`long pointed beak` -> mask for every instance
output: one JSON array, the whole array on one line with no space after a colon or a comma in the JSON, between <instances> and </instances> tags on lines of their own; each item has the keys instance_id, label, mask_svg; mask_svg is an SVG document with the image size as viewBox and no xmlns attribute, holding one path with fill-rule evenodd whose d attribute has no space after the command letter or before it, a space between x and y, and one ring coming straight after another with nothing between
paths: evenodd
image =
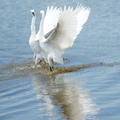
<instances>
[{"instance_id":1,"label":"long pointed beak","mask_svg":"<svg viewBox=\"0 0 120 120\"><path fill-rule=\"evenodd\" d=\"M31 14L35 16L35 13L34 12L30 12L33 13Z\"/></svg>"}]
</instances>

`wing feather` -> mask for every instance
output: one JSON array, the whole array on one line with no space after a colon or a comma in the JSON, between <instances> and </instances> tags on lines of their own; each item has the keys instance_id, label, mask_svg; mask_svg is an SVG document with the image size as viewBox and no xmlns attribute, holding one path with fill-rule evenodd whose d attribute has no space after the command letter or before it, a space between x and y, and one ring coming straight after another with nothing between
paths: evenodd
<instances>
[{"instance_id":1,"label":"wing feather","mask_svg":"<svg viewBox=\"0 0 120 120\"><path fill-rule=\"evenodd\" d=\"M59 8L58 10L56 6L55 9L53 6L49 7L48 5L47 10L46 15L45 15L43 28L44 32L44 36L45 35L56 27L57 25L60 13L60 12Z\"/></svg>"},{"instance_id":2,"label":"wing feather","mask_svg":"<svg viewBox=\"0 0 120 120\"><path fill-rule=\"evenodd\" d=\"M87 20L89 16L90 12L90 8L87 8L81 5L77 7L74 12L76 13L77 17L78 25L77 30L77 34L79 34L82 29L83 26Z\"/></svg>"},{"instance_id":3,"label":"wing feather","mask_svg":"<svg viewBox=\"0 0 120 120\"><path fill-rule=\"evenodd\" d=\"M73 43L73 42L77 35L76 32L77 34L77 28L76 30L77 26L77 21L76 14L74 14L73 9L72 7L65 8L67 7L65 5L63 9L61 12L60 17L58 23L59 21L59 27L57 31L58 31L56 36L55 37L52 41L56 44L58 44L61 49L65 49L71 47Z\"/></svg>"},{"instance_id":4,"label":"wing feather","mask_svg":"<svg viewBox=\"0 0 120 120\"><path fill-rule=\"evenodd\" d=\"M68 9L65 5L61 11L60 11L56 8L51 7L50 9L48 6L47 11L45 18L44 27L46 35L50 30L55 29L55 32L53 32L54 36L55 37L50 38L50 36L52 36L53 36L51 32L51 35L50 35L48 41L53 43L57 45L60 49L64 49L63 50L68 48L72 46L74 41L75 40L77 36L80 32L81 31L84 24L87 20L90 13L90 9L85 7L81 5L78 5L74 11L72 6L71 8L69 5ZM58 28L57 26L56 28L57 24L59 24Z\"/></svg>"}]
</instances>

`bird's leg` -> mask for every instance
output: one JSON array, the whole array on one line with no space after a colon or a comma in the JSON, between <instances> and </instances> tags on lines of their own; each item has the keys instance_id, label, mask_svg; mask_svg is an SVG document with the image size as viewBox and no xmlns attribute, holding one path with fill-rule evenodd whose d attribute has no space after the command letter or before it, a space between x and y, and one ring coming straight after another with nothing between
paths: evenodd
<instances>
[{"instance_id":1,"label":"bird's leg","mask_svg":"<svg viewBox=\"0 0 120 120\"><path fill-rule=\"evenodd\" d=\"M38 63L41 62L37 56L35 54L34 59L34 64L35 62L34 68L37 68L38 67Z\"/></svg>"},{"instance_id":2,"label":"bird's leg","mask_svg":"<svg viewBox=\"0 0 120 120\"><path fill-rule=\"evenodd\" d=\"M36 55L34 55L33 57L34 63L36 60Z\"/></svg>"},{"instance_id":3,"label":"bird's leg","mask_svg":"<svg viewBox=\"0 0 120 120\"><path fill-rule=\"evenodd\" d=\"M52 66L50 66L50 71L53 71L54 69L54 67Z\"/></svg>"},{"instance_id":4,"label":"bird's leg","mask_svg":"<svg viewBox=\"0 0 120 120\"><path fill-rule=\"evenodd\" d=\"M45 59L42 59L43 64L47 64L46 63Z\"/></svg>"},{"instance_id":5,"label":"bird's leg","mask_svg":"<svg viewBox=\"0 0 120 120\"><path fill-rule=\"evenodd\" d=\"M53 60L49 54L48 57L48 62L50 67L50 71L53 71L54 67L53 66Z\"/></svg>"},{"instance_id":6,"label":"bird's leg","mask_svg":"<svg viewBox=\"0 0 120 120\"><path fill-rule=\"evenodd\" d=\"M33 68L36 68L37 67L36 60L36 55L34 55L33 58L35 64L34 64Z\"/></svg>"}]
</instances>

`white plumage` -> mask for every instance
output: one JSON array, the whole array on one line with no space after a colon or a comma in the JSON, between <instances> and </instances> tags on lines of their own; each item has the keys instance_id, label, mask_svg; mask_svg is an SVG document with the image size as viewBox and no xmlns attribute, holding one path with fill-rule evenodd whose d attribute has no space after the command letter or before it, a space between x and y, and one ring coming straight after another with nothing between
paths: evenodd
<instances>
[{"instance_id":1,"label":"white plumage","mask_svg":"<svg viewBox=\"0 0 120 120\"><path fill-rule=\"evenodd\" d=\"M31 10L32 15L31 28L31 35L29 40L29 44L31 48L34 53L34 57L33 58L36 66L39 62L39 61L45 59L43 60L47 61L46 58L46 54L41 48L39 44L39 35L38 37L40 29L36 35L35 25L36 17L34 10Z\"/></svg>"},{"instance_id":2,"label":"white plumage","mask_svg":"<svg viewBox=\"0 0 120 120\"><path fill-rule=\"evenodd\" d=\"M78 5L74 10L72 6L71 8L69 5L68 9L65 5L63 8L49 7L47 7L46 15L45 16L44 11L39 12L42 14L42 18L40 26L40 29L38 33L39 45L41 49L41 51L44 51L46 58L46 62L48 62L50 66L50 70L52 70L53 66L53 62L55 62L63 64L62 54L64 53L65 49L72 47L73 43L77 36L80 32L81 31L84 24L87 20L89 16L90 12L90 8L87 8L81 5Z\"/></svg>"},{"instance_id":3,"label":"white plumage","mask_svg":"<svg viewBox=\"0 0 120 120\"><path fill-rule=\"evenodd\" d=\"M56 27L59 19L60 11L57 7L54 8L53 6L51 7L48 6L47 8L46 15L44 17L44 26L43 24L44 36L46 34L54 28Z\"/></svg>"}]
</instances>

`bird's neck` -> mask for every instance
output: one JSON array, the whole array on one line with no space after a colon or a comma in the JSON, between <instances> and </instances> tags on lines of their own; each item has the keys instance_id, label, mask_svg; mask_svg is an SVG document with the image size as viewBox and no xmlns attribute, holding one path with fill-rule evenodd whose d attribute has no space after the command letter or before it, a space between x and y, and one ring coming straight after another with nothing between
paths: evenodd
<instances>
[{"instance_id":1,"label":"bird's neck","mask_svg":"<svg viewBox=\"0 0 120 120\"><path fill-rule=\"evenodd\" d=\"M31 26L31 35L34 36L36 35L35 27L35 23L36 17L34 16L32 17Z\"/></svg>"},{"instance_id":2,"label":"bird's neck","mask_svg":"<svg viewBox=\"0 0 120 120\"><path fill-rule=\"evenodd\" d=\"M38 32L40 40L42 38L44 38L44 30L43 25L44 27L43 23L44 25L44 14L42 14L42 18L40 23L39 32Z\"/></svg>"}]
</instances>

